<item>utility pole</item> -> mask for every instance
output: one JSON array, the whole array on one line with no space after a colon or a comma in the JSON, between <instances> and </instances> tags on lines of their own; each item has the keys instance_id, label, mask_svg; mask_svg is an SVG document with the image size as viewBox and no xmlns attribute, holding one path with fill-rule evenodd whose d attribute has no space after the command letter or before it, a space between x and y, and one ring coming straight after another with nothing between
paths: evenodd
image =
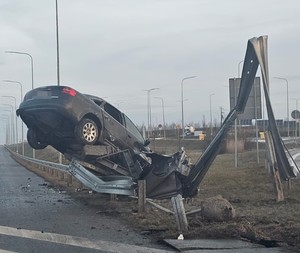
<instances>
[{"instance_id":1,"label":"utility pole","mask_svg":"<svg viewBox=\"0 0 300 253\"><path fill-rule=\"evenodd\" d=\"M220 110L220 116L221 114L220 119L220 120L222 126L224 115L223 117L224 110L223 112L223 108L221 105Z\"/></svg>"}]
</instances>

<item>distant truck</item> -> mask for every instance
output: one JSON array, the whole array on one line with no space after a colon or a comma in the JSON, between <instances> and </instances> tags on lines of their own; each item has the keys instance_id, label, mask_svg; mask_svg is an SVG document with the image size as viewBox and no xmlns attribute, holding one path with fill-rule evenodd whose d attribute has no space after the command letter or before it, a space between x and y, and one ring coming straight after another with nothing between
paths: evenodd
<instances>
[{"instance_id":1,"label":"distant truck","mask_svg":"<svg viewBox=\"0 0 300 253\"><path fill-rule=\"evenodd\" d=\"M193 126L186 126L184 132L185 136L192 136L194 134L195 130Z\"/></svg>"}]
</instances>

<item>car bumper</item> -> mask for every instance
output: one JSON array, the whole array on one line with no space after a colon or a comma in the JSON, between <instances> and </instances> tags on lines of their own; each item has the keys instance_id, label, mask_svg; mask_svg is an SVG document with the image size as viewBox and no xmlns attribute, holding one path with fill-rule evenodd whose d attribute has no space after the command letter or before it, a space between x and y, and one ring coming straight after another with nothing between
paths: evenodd
<instances>
[{"instance_id":1,"label":"car bumper","mask_svg":"<svg viewBox=\"0 0 300 253\"><path fill-rule=\"evenodd\" d=\"M69 109L70 106L66 104L62 105L56 100L52 100L50 101L33 101L23 102L20 106L16 113L20 116L27 126L28 127L35 127L39 129L44 132L50 131L52 129L58 129L63 125L66 120L71 124L75 124L78 120L75 115L73 115Z\"/></svg>"}]
</instances>

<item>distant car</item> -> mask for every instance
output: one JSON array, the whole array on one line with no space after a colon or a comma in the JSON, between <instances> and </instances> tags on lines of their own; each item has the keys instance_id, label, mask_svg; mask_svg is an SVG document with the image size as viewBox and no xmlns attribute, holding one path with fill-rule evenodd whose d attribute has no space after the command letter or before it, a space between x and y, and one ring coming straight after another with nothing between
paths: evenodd
<instances>
[{"instance_id":1,"label":"distant car","mask_svg":"<svg viewBox=\"0 0 300 253\"><path fill-rule=\"evenodd\" d=\"M64 86L47 86L34 89L28 92L17 110L17 115L20 116L28 127L27 138L29 145L35 149L43 149L49 144L61 152L66 154L70 150L80 149L85 145L109 145L117 148L121 150L128 149L133 152L150 151L148 146L149 142L145 140L135 125L126 115L104 100L98 97L89 95L85 95L70 87Z\"/></svg>"}]
</instances>

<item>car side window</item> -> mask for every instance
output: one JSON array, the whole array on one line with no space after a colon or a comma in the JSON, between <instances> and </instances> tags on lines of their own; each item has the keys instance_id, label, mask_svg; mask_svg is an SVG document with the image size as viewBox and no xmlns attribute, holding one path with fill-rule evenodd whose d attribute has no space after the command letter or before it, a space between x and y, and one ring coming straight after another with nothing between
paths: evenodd
<instances>
[{"instance_id":1,"label":"car side window","mask_svg":"<svg viewBox=\"0 0 300 253\"><path fill-rule=\"evenodd\" d=\"M122 115L121 115L120 111L119 111L111 105L107 103L104 106L104 110L117 121L121 124L123 125Z\"/></svg>"},{"instance_id":2,"label":"car side window","mask_svg":"<svg viewBox=\"0 0 300 253\"><path fill-rule=\"evenodd\" d=\"M93 99L93 102L97 104L98 106L102 106L101 105L103 101Z\"/></svg>"}]
</instances>

